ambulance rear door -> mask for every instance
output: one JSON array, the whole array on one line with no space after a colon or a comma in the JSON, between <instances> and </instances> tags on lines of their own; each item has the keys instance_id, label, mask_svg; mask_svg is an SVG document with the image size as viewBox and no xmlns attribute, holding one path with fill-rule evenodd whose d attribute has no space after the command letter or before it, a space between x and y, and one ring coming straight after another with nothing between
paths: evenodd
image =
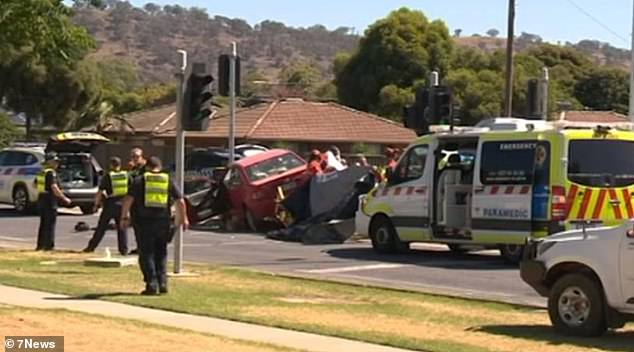
<instances>
[{"instance_id":1,"label":"ambulance rear door","mask_svg":"<svg viewBox=\"0 0 634 352\"><path fill-rule=\"evenodd\" d=\"M607 131L603 133L598 133L590 131L575 131L568 142L568 155L566 188L567 222L574 227L610 225L619 223L628 218L634 218L634 139L634 135L630 132Z\"/></svg>"},{"instance_id":2,"label":"ambulance rear door","mask_svg":"<svg viewBox=\"0 0 634 352\"><path fill-rule=\"evenodd\" d=\"M539 176L535 177L536 169L536 150L540 150L541 158L547 157L550 153L549 143L545 141L538 141L535 134L523 134L504 138L482 138L479 143L474 180L474 188L472 206L472 235L474 242L498 244L524 244L526 238L531 235L532 227L533 181L537 177L539 183L544 183L543 187L546 191L548 187L548 160L539 160L547 168L538 170ZM545 209L535 210L544 213L539 215L546 217L547 205Z\"/></svg>"}]
</instances>

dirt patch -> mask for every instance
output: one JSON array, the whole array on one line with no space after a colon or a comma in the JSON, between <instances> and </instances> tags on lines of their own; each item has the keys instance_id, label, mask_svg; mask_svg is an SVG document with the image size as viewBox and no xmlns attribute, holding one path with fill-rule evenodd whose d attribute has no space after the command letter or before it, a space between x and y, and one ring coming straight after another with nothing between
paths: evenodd
<instances>
[{"instance_id":1,"label":"dirt patch","mask_svg":"<svg viewBox=\"0 0 634 352\"><path fill-rule=\"evenodd\" d=\"M551 338L535 336L521 337L517 336L489 333L486 328L479 326L460 325L460 320L453 321L449 324L427 321L410 319L378 314L362 314L340 313L325 309L295 307L279 307L257 308L253 307L242 310L244 314L251 317L278 320L300 324L315 324L330 328L335 328L358 333L367 333L391 335L403 338L442 342L450 341L494 351L508 352L525 351L556 352L577 352L596 351L597 347L589 343L587 348L581 343L567 343L561 340L554 344ZM618 339L630 339L634 330L622 332ZM549 334L549 328L545 328L538 323L533 322L531 327L538 327ZM600 340L608 346L614 345L614 341ZM514 321L507 321L508 324L522 326ZM496 314L493 310L487 314ZM617 346L622 342L617 341Z\"/></svg>"},{"instance_id":2,"label":"dirt patch","mask_svg":"<svg viewBox=\"0 0 634 352\"><path fill-rule=\"evenodd\" d=\"M268 351L291 351L287 349L232 340L224 338L189 332L131 321L113 319L58 310L40 310L13 308L5 306L0 306L0 323L3 335L37 335L64 336L65 350L80 352L104 351L115 352L144 351L166 352L181 351L185 345L187 351L232 351L245 352Z\"/></svg>"}]
</instances>

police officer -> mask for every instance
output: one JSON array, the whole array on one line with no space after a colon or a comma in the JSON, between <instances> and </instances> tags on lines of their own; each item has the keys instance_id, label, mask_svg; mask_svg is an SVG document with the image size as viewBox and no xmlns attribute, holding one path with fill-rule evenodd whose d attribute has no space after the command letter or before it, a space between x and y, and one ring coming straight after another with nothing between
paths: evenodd
<instances>
[{"instance_id":1,"label":"police officer","mask_svg":"<svg viewBox=\"0 0 634 352\"><path fill-rule=\"evenodd\" d=\"M178 212L176 218L178 225L187 228L188 224L185 205L181 192L174 184L170 178L169 174L161 172L162 167L160 159L152 156L148 161L146 167L146 172L133 180L127 195L123 201L121 216L121 226L127 226L130 221L130 210L134 208L136 227L139 231L138 237L139 261L146 285L145 290L140 293L146 295L154 295L168 292L167 279L167 248L171 217L171 205L174 201Z\"/></svg>"},{"instance_id":2,"label":"police officer","mask_svg":"<svg viewBox=\"0 0 634 352\"><path fill-rule=\"evenodd\" d=\"M36 177L35 183L38 194L38 206L40 218L36 250L54 250L55 230L57 216L58 200L68 206L72 201L64 195L59 186L56 172L59 166L59 157L54 153L49 153L45 155L45 160L42 171Z\"/></svg>"},{"instance_id":3,"label":"police officer","mask_svg":"<svg viewBox=\"0 0 634 352\"><path fill-rule=\"evenodd\" d=\"M129 164L131 167L129 174L132 179L144 174L146 169L146 165L147 161L144 157L143 150L137 147L132 149L130 153L130 159ZM134 219L135 217L135 211L134 206L131 210L131 223L134 230L134 236L138 248L138 235L140 231L137 227ZM133 249L129 254L138 254L138 249Z\"/></svg>"},{"instance_id":4,"label":"police officer","mask_svg":"<svg viewBox=\"0 0 634 352\"><path fill-rule=\"evenodd\" d=\"M117 226L117 230L118 250L121 255L128 255L127 234L127 228L122 228L119 223L121 210L121 203L123 198L128 192L128 188L130 181L128 172L121 170L121 159L117 157L111 157L109 163L110 172L102 178L95 201L95 212L103 203L103 210L100 216L97 227L91 239L83 252L94 252L103 238L111 219L114 219Z\"/></svg>"}]
</instances>

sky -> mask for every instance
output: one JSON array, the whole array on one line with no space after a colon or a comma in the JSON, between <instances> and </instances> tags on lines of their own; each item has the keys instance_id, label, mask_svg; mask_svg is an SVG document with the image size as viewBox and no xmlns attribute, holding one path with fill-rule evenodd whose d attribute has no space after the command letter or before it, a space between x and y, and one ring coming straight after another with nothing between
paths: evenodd
<instances>
[{"instance_id":1,"label":"sky","mask_svg":"<svg viewBox=\"0 0 634 352\"><path fill-rule=\"evenodd\" d=\"M389 12L403 6L422 10L429 19L443 19L452 33L456 29L462 29L463 36L475 33L484 34L488 29L496 28L505 36L508 5L507 0L420 0L416 1L372 0L226 0L131 0L132 5L141 6L150 1L159 4L177 4L188 7L194 6L206 8L209 14L244 19L252 25L265 20L273 20L297 27L306 27L316 24L321 24L331 29L342 26L354 28L360 33L376 20L386 16ZM552 42L577 42L582 39L593 39L608 42L617 47L629 48L632 23L632 4L634 0L516 0L517 7L516 24L516 34L523 32L537 34L546 40Z\"/></svg>"}]
</instances>

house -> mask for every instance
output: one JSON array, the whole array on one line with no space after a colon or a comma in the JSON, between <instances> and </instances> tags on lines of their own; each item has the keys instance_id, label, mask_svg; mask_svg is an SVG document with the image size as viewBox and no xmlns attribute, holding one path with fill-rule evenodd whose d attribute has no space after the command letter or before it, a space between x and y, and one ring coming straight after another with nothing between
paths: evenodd
<instances>
[{"instance_id":1,"label":"house","mask_svg":"<svg viewBox=\"0 0 634 352\"><path fill-rule=\"evenodd\" d=\"M415 133L398 123L369 113L363 112L332 102L313 102L300 99L282 99L255 105L237 110L235 128L236 144L250 143L290 149L302 154L307 154L313 149L325 150L335 144L345 156L360 153L372 157L380 157L387 146L404 147L417 137ZM127 148L134 145L167 150L162 153L154 152L170 160L170 151L173 155L176 130L176 120L175 105L167 105L148 110L132 113L126 116L126 123L111 124L103 133ZM229 133L229 117L227 112L221 112L211 120L207 130L199 132L186 132L186 148L217 146L228 146L227 137Z\"/></svg>"},{"instance_id":2,"label":"house","mask_svg":"<svg viewBox=\"0 0 634 352\"><path fill-rule=\"evenodd\" d=\"M628 116L612 111L601 111L582 110L578 111L563 111L556 116L554 123L568 127L594 127L598 125L601 125L625 129L632 129L633 125Z\"/></svg>"}]
</instances>

